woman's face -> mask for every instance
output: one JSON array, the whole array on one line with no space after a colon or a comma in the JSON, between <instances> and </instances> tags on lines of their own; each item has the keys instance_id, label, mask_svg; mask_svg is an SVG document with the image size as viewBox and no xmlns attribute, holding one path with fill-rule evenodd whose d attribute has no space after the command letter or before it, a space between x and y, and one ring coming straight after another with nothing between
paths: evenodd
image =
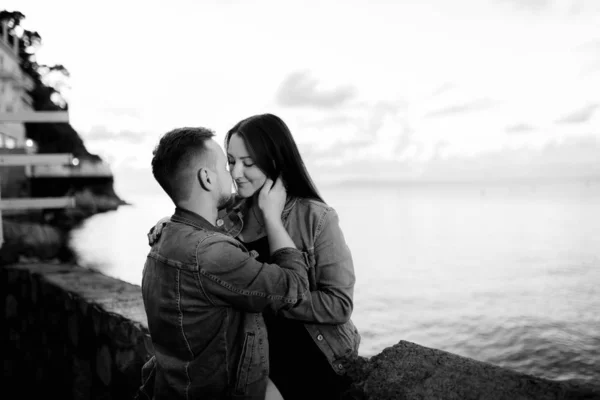
<instances>
[{"instance_id":1,"label":"woman's face","mask_svg":"<svg viewBox=\"0 0 600 400\"><path fill-rule=\"evenodd\" d=\"M247 150L245 142L238 134L233 134L230 138L227 149L227 154L230 174L236 186L238 194L244 198L248 198L261 189L266 180L266 176L262 170L257 166Z\"/></svg>"}]
</instances>

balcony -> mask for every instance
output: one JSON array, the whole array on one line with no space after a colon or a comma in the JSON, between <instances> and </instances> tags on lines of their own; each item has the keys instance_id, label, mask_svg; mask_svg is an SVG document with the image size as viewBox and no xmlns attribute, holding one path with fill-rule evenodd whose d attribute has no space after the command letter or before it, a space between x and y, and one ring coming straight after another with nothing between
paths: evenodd
<instances>
[{"instance_id":1,"label":"balcony","mask_svg":"<svg viewBox=\"0 0 600 400\"><path fill-rule=\"evenodd\" d=\"M33 89L35 84L32 78L27 75L23 73L18 69L10 71L6 70L0 70L0 80L5 81L12 81L13 88L18 90L29 91Z\"/></svg>"},{"instance_id":2,"label":"balcony","mask_svg":"<svg viewBox=\"0 0 600 400\"><path fill-rule=\"evenodd\" d=\"M74 158L70 165L39 165L33 166L29 176L32 178L112 178L113 175L109 165L104 162L100 162L80 161L76 158Z\"/></svg>"},{"instance_id":3,"label":"balcony","mask_svg":"<svg viewBox=\"0 0 600 400\"><path fill-rule=\"evenodd\" d=\"M20 81L20 70L19 72L12 70L14 71L4 70L0 70L0 79L6 81Z\"/></svg>"}]
</instances>

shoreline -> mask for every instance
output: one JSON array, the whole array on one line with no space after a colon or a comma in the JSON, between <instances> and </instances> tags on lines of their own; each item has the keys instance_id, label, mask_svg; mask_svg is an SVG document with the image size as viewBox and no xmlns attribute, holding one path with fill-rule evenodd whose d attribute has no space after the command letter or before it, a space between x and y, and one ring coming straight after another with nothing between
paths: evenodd
<instances>
[{"instance_id":1,"label":"shoreline","mask_svg":"<svg viewBox=\"0 0 600 400\"><path fill-rule=\"evenodd\" d=\"M55 263L75 261L75 254L68 244L70 231L78 226L84 221L94 215L117 210L120 206L128 206L132 204L114 195L95 194L90 189L85 189L72 194L75 198L75 207L66 209L35 211L28 211L2 216L2 225L4 242L0 250L0 266L18 262L22 259L29 261L49 261Z\"/></svg>"}]
</instances>

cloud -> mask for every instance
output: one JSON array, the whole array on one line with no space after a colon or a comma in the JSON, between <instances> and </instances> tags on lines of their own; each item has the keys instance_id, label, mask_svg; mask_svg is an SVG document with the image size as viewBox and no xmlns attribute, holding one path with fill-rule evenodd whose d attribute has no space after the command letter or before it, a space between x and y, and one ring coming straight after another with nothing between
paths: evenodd
<instances>
[{"instance_id":1,"label":"cloud","mask_svg":"<svg viewBox=\"0 0 600 400\"><path fill-rule=\"evenodd\" d=\"M597 155L600 151L600 140L593 135L584 135L561 141L550 142L540 149L525 147L515 149L509 148L486 152L471 156L459 156L443 157L446 144L443 140L435 146L435 156L428 161L423 162L415 159L391 160L358 159L345 163L310 169L315 172L315 178L320 182L338 182L342 180L349 180L375 183L379 181L418 182L483 182L529 180L550 180L587 179L600 177L600 160Z\"/></svg>"},{"instance_id":2,"label":"cloud","mask_svg":"<svg viewBox=\"0 0 600 400\"><path fill-rule=\"evenodd\" d=\"M337 126L355 122L354 118L347 115L341 114L337 115L329 116L315 120L304 121L300 123L303 127L314 128L325 128L333 126Z\"/></svg>"},{"instance_id":3,"label":"cloud","mask_svg":"<svg viewBox=\"0 0 600 400\"><path fill-rule=\"evenodd\" d=\"M600 11L599 2L596 0L565 0L561 1L553 0L496 0L500 3L511 3L517 8L533 12L540 13L557 9L565 14L575 15L588 14Z\"/></svg>"},{"instance_id":4,"label":"cloud","mask_svg":"<svg viewBox=\"0 0 600 400\"><path fill-rule=\"evenodd\" d=\"M587 59L584 62L580 72L580 76L585 77L593 74L596 72L600 71L600 38L595 40L589 41L578 47L577 50Z\"/></svg>"},{"instance_id":5,"label":"cloud","mask_svg":"<svg viewBox=\"0 0 600 400\"><path fill-rule=\"evenodd\" d=\"M600 58L599 60L593 61L589 63L582 68L580 72L580 76L583 77L587 77L592 75L600 71Z\"/></svg>"},{"instance_id":6,"label":"cloud","mask_svg":"<svg viewBox=\"0 0 600 400\"><path fill-rule=\"evenodd\" d=\"M600 55L600 38L596 38L596 39L588 41L582 44L577 47L577 50L586 53L590 53L594 55Z\"/></svg>"},{"instance_id":7,"label":"cloud","mask_svg":"<svg viewBox=\"0 0 600 400\"><path fill-rule=\"evenodd\" d=\"M276 95L276 101L279 105L287 107L303 107L324 108L333 109L345 104L350 100L355 97L355 89L351 86L342 86L331 89L326 89L322 88L317 79L311 77L310 72L306 71L300 71L290 74L281 84Z\"/></svg>"},{"instance_id":8,"label":"cloud","mask_svg":"<svg viewBox=\"0 0 600 400\"><path fill-rule=\"evenodd\" d=\"M535 129L535 127L529 124L525 123L516 123L518 124L511 125L506 127L505 131L510 134L517 134L522 133L529 132Z\"/></svg>"},{"instance_id":9,"label":"cloud","mask_svg":"<svg viewBox=\"0 0 600 400\"><path fill-rule=\"evenodd\" d=\"M394 103L381 101L375 104L372 109L370 116L368 119L366 127L366 131L372 135L376 136L378 132L382 127L386 119L391 116L396 116L398 112L402 106Z\"/></svg>"},{"instance_id":10,"label":"cloud","mask_svg":"<svg viewBox=\"0 0 600 400\"><path fill-rule=\"evenodd\" d=\"M455 88L456 87L454 84L447 82L441 85L432 92L431 96L434 97L440 95L449 91Z\"/></svg>"},{"instance_id":11,"label":"cloud","mask_svg":"<svg viewBox=\"0 0 600 400\"><path fill-rule=\"evenodd\" d=\"M83 138L87 141L101 141L110 140L114 138L114 133L111 131L107 131L106 127L100 126L94 126L87 132L82 134Z\"/></svg>"},{"instance_id":12,"label":"cloud","mask_svg":"<svg viewBox=\"0 0 600 400\"><path fill-rule=\"evenodd\" d=\"M441 117L456 114L484 110L490 108L494 103L491 99L487 98L482 98L480 99L474 100L466 103L454 105L432 111L425 115L426 118L435 117Z\"/></svg>"},{"instance_id":13,"label":"cloud","mask_svg":"<svg viewBox=\"0 0 600 400\"><path fill-rule=\"evenodd\" d=\"M402 119L407 106L404 101L387 101L356 101L325 113L304 113L296 112L296 117L293 123L293 131L297 138L299 144L310 142L314 151L319 152L338 146L338 151L332 154L333 158L343 157L347 149L354 149L355 143L360 142L363 149L381 140L382 128L386 130L387 141L389 144L390 136L398 136L404 134L406 130L404 126L390 128L388 119Z\"/></svg>"},{"instance_id":14,"label":"cloud","mask_svg":"<svg viewBox=\"0 0 600 400\"><path fill-rule=\"evenodd\" d=\"M344 142L340 140L334 142L332 145L325 149L315 150L310 154L312 161L322 163L336 159L341 160L348 159L348 154L353 154L371 147L375 142L371 139L362 138L360 139Z\"/></svg>"},{"instance_id":15,"label":"cloud","mask_svg":"<svg viewBox=\"0 0 600 400\"><path fill-rule=\"evenodd\" d=\"M578 15L583 14L590 15L590 13L596 13L600 12L600 3L596 0L572 0L570 4L569 12L572 14L576 14Z\"/></svg>"},{"instance_id":16,"label":"cloud","mask_svg":"<svg viewBox=\"0 0 600 400\"><path fill-rule=\"evenodd\" d=\"M140 118L140 112L138 109L131 107L118 107L104 107L102 110L106 113L113 116L120 117Z\"/></svg>"},{"instance_id":17,"label":"cloud","mask_svg":"<svg viewBox=\"0 0 600 400\"><path fill-rule=\"evenodd\" d=\"M547 9L553 5L553 0L499 0L499 2L504 3L511 3L519 8L537 11L543 10Z\"/></svg>"},{"instance_id":18,"label":"cloud","mask_svg":"<svg viewBox=\"0 0 600 400\"><path fill-rule=\"evenodd\" d=\"M587 121L592 118L593 115L599 107L598 104L590 104L556 121L557 123L562 124L569 124L582 123Z\"/></svg>"},{"instance_id":19,"label":"cloud","mask_svg":"<svg viewBox=\"0 0 600 400\"><path fill-rule=\"evenodd\" d=\"M399 112L398 106L394 106L390 103L377 103L364 110L364 114L355 118L347 128L348 135L339 136L328 142L326 146L321 143L308 148L303 149L303 155L306 155L306 161L310 168L320 174L326 174L333 177L338 173L330 168L343 165L350 168L344 175L357 163L363 165L370 160L376 164L388 160L420 159L428 154L423 154L424 147L419 142L415 141L414 132L404 114Z\"/></svg>"},{"instance_id":20,"label":"cloud","mask_svg":"<svg viewBox=\"0 0 600 400\"><path fill-rule=\"evenodd\" d=\"M118 132L110 130L103 126L94 126L86 133L82 135L86 141L121 141L133 144L140 143L144 141L147 137L147 133L143 132L126 130L122 130Z\"/></svg>"}]
</instances>

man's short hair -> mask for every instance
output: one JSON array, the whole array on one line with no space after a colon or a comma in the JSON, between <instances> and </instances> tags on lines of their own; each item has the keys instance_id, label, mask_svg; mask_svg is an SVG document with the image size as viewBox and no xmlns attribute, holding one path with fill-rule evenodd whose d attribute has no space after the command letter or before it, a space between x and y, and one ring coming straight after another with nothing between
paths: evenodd
<instances>
[{"instance_id":1,"label":"man's short hair","mask_svg":"<svg viewBox=\"0 0 600 400\"><path fill-rule=\"evenodd\" d=\"M163 135L153 152L152 165L152 173L159 184L176 204L180 201L189 199L191 192L190 179L193 174L195 178L196 172L194 163L200 155L206 158L206 166L211 166L216 162L211 150L207 148L206 143L214 137L214 132L206 128L200 127L184 127L171 130Z\"/></svg>"}]
</instances>

